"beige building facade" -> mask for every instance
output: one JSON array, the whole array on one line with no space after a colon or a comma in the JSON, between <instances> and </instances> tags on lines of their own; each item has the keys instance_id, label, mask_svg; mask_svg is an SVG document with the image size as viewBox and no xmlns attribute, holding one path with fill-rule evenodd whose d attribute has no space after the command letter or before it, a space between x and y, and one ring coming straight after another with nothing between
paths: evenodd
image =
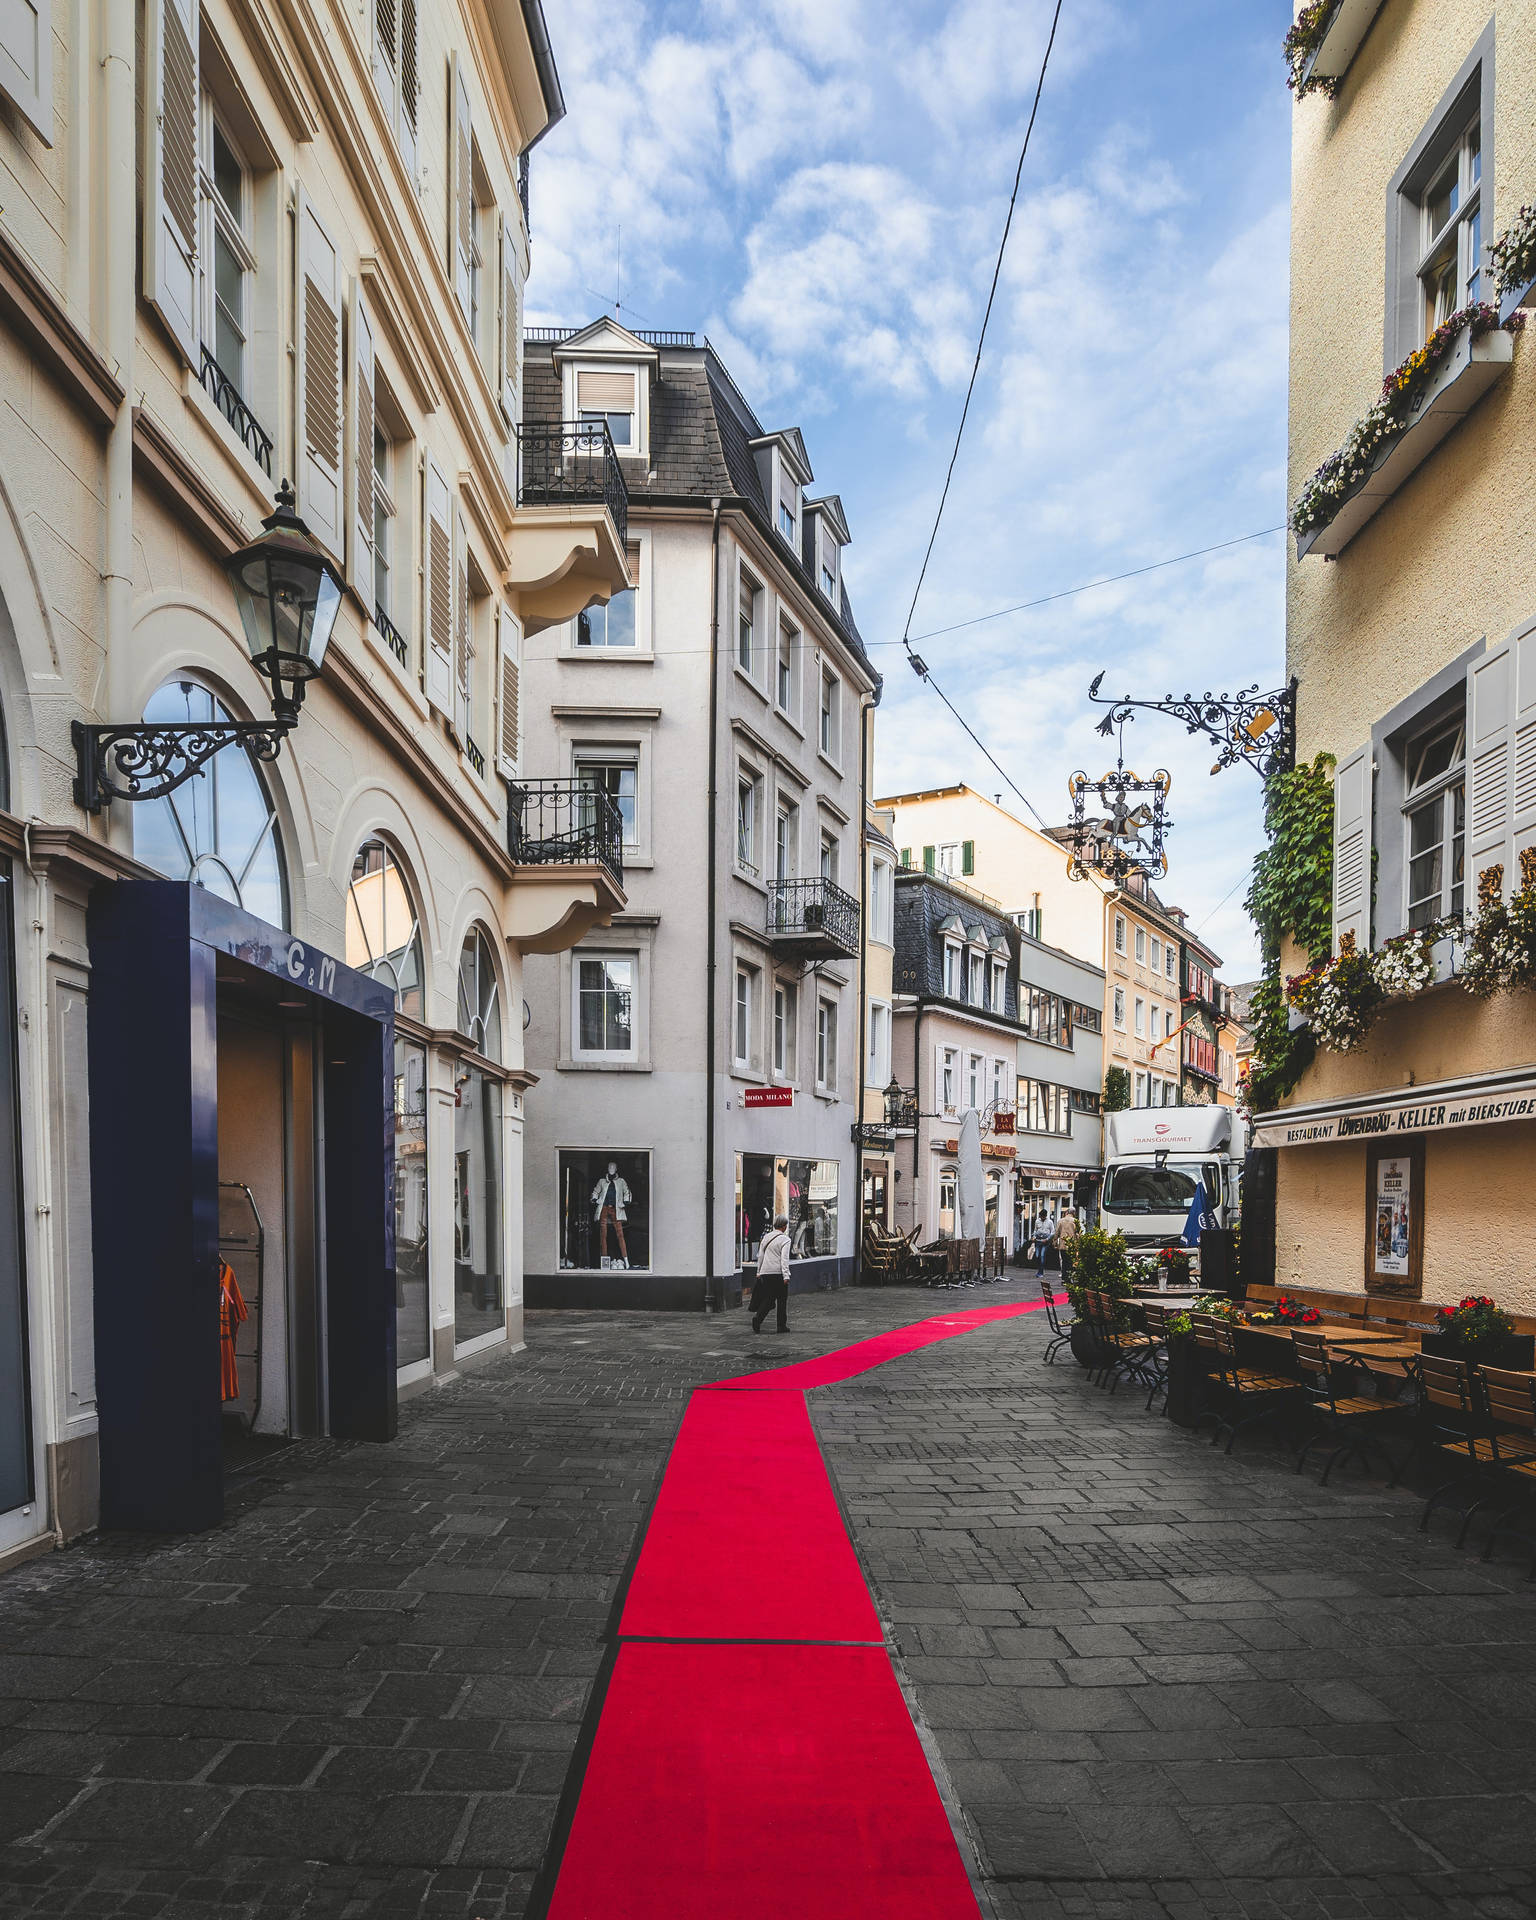
<instances>
[{"instance_id":1,"label":"beige building facade","mask_svg":"<svg viewBox=\"0 0 1536 1920\"><path fill-rule=\"evenodd\" d=\"M1299 682L1298 757L1335 756L1333 946L1376 952L1395 937L1445 923L1521 886L1521 855L1536 843L1536 553L1529 476L1536 377L1529 337L1457 320L1404 427L1378 449L1368 477L1298 539L1288 575L1288 663ZM1369 29L1321 55L1341 78L1336 98L1314 95L1297 102L1293 151L1290 490L1293 502L1397 369L1450 317L1491 301L1506 322L1527 294L1495 285L1489 247L1536 195L1536 4L1441 0L1434 7L1388 0L1356 13ZM1322 1051L1278 1115L1258 1122L1257 1141L1277 1147L1277 1280L1454 1300L1473 1287L1526 1314L1536 1308L1527 1199L1536 1132L1522 1088L1536 1069L1536 1000L1526 991L1475 999L1457 982L1463 948L1449 936L1435 945L1435 984L1391 1005L1355 1051ZM1282 972L1297 973L1308 956L1285 953Z\"/></svg>"},{"instance_id":2,"label":"beige building facade","mask_svg":"<svg viewBox=\"0 0 1536 1920\"><path fill-rule=\"evenodd\" d=\"M172 1529L215 1524L227 1451L257 1436L392 1434L397 1394L418 1390L520 1337L523 956L577 940L624 903L618 844L550 828L559 795L511 787L525 758L517 695L528 634L626 584L623 486L593 435L521 446L520 361L528 150L564 112L538 1L462 9L49 1L0 13L0 699L6 759L0 828L12 980L1 1053L3 1119L21 1143L0 1223L0 1553L30 1552L98 1524ZM79 729L269 721L271 689L251 663L225 561L259 536L285 478L341 588L330 644L294 730L250 749L227 741L170 793L123 797L124 769ZM116 772L119 793L87 811L81 771ZM221 1356L227 1265L247 1309Z\"/></svg>"}]
</instances>

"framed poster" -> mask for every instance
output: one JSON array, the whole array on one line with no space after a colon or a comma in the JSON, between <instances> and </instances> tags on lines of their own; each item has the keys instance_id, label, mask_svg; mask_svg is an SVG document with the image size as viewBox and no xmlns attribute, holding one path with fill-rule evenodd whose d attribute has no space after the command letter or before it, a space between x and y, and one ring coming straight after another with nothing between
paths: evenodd
<instances>
[{"instance_id":1,"label":"framed poster","mask_svg":"<svg viewBox=\"0 0 1536 1920\"><path fill-rule=\"evenodd\" d=\"M1422 1297L1425 1141L1420 1137L1393 1142L1371 1142L1367 1151L1365 1266L1366 1291L1416 1299Z\"/></svg>"}]
</instances>

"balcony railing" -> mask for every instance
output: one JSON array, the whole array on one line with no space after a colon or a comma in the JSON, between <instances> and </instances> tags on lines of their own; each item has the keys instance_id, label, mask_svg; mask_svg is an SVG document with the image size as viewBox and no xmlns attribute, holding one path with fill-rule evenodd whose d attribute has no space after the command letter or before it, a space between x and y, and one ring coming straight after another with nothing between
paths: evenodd
<instances>
[{"instance_id":1,"label":"balcony railing","mask_svg":"<svg viewBox=\"0 0 1536 1920\"><path fill-rule=\"evenodd\" d=\"M220 366L207 346L201 348L200 382L251 455L270 478L273 439L260 424L230 377Z\"/></svg>"},{"instance_id":2,"label":"balcony railing","mask_svg":"<svg viewBox=\"0 0 1536 1920\"><path fill-rule=\"evenodd\" d=\"M771 882L769 891L766 932L775 944L810 956L825 957L857 955L860 942L860 911L858 901L828 879L817 877Z\"/></svg>"},{"instance_id":3,"label":"balcony railing","mask_svg":"<svg viewBox=\"0 0 1536 1920\"><path fill-rule=\"evenodd\" d=\"M464 739L465 754L474 772L480 777L484 778L486 762L483 751L467 734Z\"/></svg>"},{"instance_id":4,"label":"balcony railing","mask_svg":"<svg viewBox=\"0 0 1536 1920\"><path fill-rule=\"evenodd\" d=\"M380 634L402 667L409 668L409 645L404 636L389 617L381 603L376 603L375 614L375 624Z\"/></svg>"},{"instance_id":5,"label":"balcony railing","mask_svg":"<svg viewBox=\"0 0 1536 1920\"><path fill-rule=\"evenodd\" d=\"M588 503L605 505L612 517L621 546L627 538L627 489L606 421L525 424L520 431L521 474L520 503L531 506Z\"/></svg>"},{"instance_id":6,"label":"balcony railing","mask_svg":"<svg viewBox=\"0 0 1536 1920\"><path fill-rule=\"evenodd\" d=\"M537 780L508 784L509 800L508 828L509 848L514 862L521 866L558 866L601 865L619 886L623 887L623 819L615 800L599 789L569 781Z\"/></svg>"}]
</instances>

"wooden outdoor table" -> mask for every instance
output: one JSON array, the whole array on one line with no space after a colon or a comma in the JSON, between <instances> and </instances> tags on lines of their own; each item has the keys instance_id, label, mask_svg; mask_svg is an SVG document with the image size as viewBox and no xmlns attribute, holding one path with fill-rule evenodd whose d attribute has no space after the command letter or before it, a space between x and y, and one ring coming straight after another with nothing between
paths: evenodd
<instances>
[{"instance_id":1,"label":"wooden outdoor table","mask_svg":"<svg viewBox=\"0 0 1536 1920\"><path fill-rule=\"evenodd\" d=\"M1410 1362L1423 1356L1419 1344L1401 1340L1363 1344L1353 1340L1330 1342L1331 1349L1364 1362L1371 1370L1406 1372Z\"/></svg>"}]
</instances>

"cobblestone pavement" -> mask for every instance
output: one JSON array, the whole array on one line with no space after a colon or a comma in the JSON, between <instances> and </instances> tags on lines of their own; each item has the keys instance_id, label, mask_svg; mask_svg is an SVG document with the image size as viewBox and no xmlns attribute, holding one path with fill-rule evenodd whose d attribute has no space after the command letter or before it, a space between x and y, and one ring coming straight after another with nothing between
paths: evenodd
<instances>
[{"instance_id":1,"label":"cobblestone pavement","mask_svg":"<svg viewBox=\"0 0 1536 1920\"><path fill-rule=\"evenodd\" d=\"M1515 1567L1485 1566L1416 1528L1417 1501L1355 1474L1323 1491L1249 1436L1230 1460L1143 1410L1138 1396L1097 1394L1071 1362L1041 1368L1042 1317L1030 1314L810 1395L814 1419L912 1701L992 1920L1221 1920L1439 1915L1505 1920L1536 1914L1536 1596ZM142 1916L144 1920L348 1920L396 1914L504 1920L543 1909L546 1847L568 1811L620 1591L690 1387L755 1365L779 1365L957 1305L1029 1295L1022 1282L950 1296L855 1292L795 1299L791 1336L753 1338L744 1319L532 1314L528 1348L406 1406L395 1445L304 1443L234 1485L227 1525L194 1540L103 1539L0 1576L0 1915Z\"/></svg>"}]
</instances>

